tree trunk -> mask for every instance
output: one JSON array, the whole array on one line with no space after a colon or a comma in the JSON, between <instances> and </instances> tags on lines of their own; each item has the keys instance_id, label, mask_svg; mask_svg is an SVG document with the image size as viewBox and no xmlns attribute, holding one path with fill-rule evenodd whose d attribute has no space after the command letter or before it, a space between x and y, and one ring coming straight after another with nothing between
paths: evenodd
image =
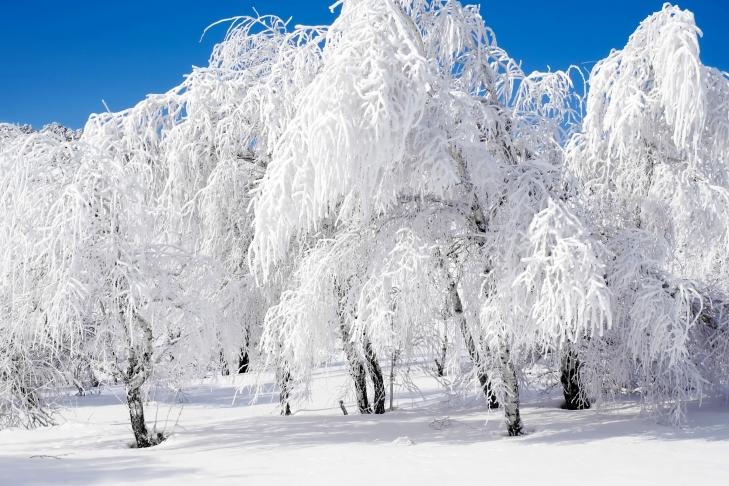
<instances>
[{"instance_id":1,"label":"tree trunk","mask_svg":"<svg viewBox=\"0 0 729 486\"><path fill-rule=\"evenodd\" d=\"M142 387L152 372L152 349L153 337L152 328L149 322L137 312L133 312L133 322L141 333L137 345L132 342L130 333L127 336L129 349L128 366L124 378L127 396L127 403L130 415L130 420L137 447L142 448L150 447L161 443L164 439L163 434L159 433L150 434L146 426L141 391ZM141 349L137 347L141 345Z\"/></svg>"},{"instance_id":2,"label":"tree trunk","mask_svg":"<svg viewBox=\"0 0 729 486\"><path fill-rule=\"evenodd\" d=\"M250 341L250 334L248 329L246 329L245 336L245 346L240 350L238 368L238 374L244 374L249 371L250 361L249 353Z\"/></svg>"},{"instance_id":3,"label":"tree trunk","mask_svg":"<svg viewBox=\"0 0 729 486\"><path fill-rule=\"evenodd\" d=\"M240 374L244 374L248 372L250 363L249 359L249 355L247 349L245 350L241 350L239 357L238 372Z\"/></svg>"},{"instance_id":4,"label":"tree trunk","mask_svg":"<svg viewBox=\"0 0 729 486\"><path fill-rule=\"evenodd\" d=\"M445 370L447 354L447 349L448 343L447 334L444 334L443 341L441 348L441 352L440 359L435 359L436 371L438 377L445 377Z\"/></svg>"},{"instance_id":5,"label":"tree trunk","mask_svg":"<svg viewBox=\"0 0 729 486\"><path fill-rule=\"evenodd\" d=\"M503 406L504 408L508 436L518 436L523 434L522 425L519 408L519 398L518 381L515 369L511 360L509 349L503 346L500 355L500 359L502 367L502 377L505 394Z\"/></svg>"},{"instance_id":6,"label":"tree trunk","mask_svg":"<svg viewBox=\"0 0 729 486\"><path fill-rule=\"evenodd\" d=\"M589 409L591 405L586 393L583 388L581 381L581 369L583 365L572 345L568 344L561 357L561 382L565 401L563 408L570 410L578 410Z\"/></svg>"},{"instance_id":7,"label":"tree trunk","mask_svg":"<svg viewBox=\"0 0 729 486\"><path fill-rule=\"evenodd\" d=\"M144 366L144 362L139 363L136 357L136 353L131 353L129 360L129 365L127 373L126 387L127 403L130 417L130 421L136 444L138 448L147 448L161 443L164 439L163 435L159 433L155 434L150 434L146 425L141 389L146 374L144 369L140 369L140 366Z\"/></svg>"},{"instance_id":8,"label":"tree trunk","mask_svg":"<svg viewBox=\"0 0 729 486\"><path fill-rule=\"evenodd\" d=\"M395 350L392 355L391 360L391 364L389 382L390 393L389 394L389 410L392 411L394 410L394 387L395 373L395 369L399 355L399 351Z\"/></svg>"},{"instance_id":9,"label":"tree trunk","mask_svg":"<svg viewBox=\"0 0 729 486\"><path fill-rule=\"evenodd\" d=\"M141 396L141 392L139 388L127 388L127 403L129 411L131 425L134 435L137 447L140 448L146 448L154 445L150 439L145 420L143 404Z\"/></svg>"},{"instance_id":10,"label":"tree trunk","mask_svg":"<svg viewBox=\"0 0 729 486\"><path fill-rule=\"evenodd\" d=\"M291 415L291 409L289 400L291 391L291 375L287 368L281 368L277 374L280 390L280 414L283 416L287 416Z\"/></svg>"},{"instance_id":11,"label":"tree trunk","mask_svg":"<svg viewBox=\"0 0 729 486\"><path fill-rule=\"evenodd\" d=\"M373 383L374 391L374 414L385 414L385 403L386 397L385 384L381 368L375 353L368 338L364 336L365 355L370 375Z\"/></svg>"},{"instance_id":12,"label":"tree trunk","mask_svg":"<svg viewBox=\"0 0 729 486\"><path fill-rule=\"evenodd\" d=\"M493 392L491 382L487 374L483 369L483 365L482 358L477 347L474 339L468 327L461 300L457 290L457 286L455 281L451 280L449 284L449 294L451 298L452 309L453 313L457 320L466 345L467 350L474 366L477 370L478 378L481 388L485 396L490 409L494 409L499 407L498 400Z\"/></svg>"},{"instance_id":13,"label":"tree trunk","mask_svg":"<svg viewBox=\"0 0 729 486\"><path fill-rule=\"evenodd\" d=\"M230 374L229 366L227 361L225 357L224 351L221 349L219 353L220 357L221 371L221 375L224 376L229 376Z\"/></svg>"},{"instance_id":14,"label":"tree trunk","mask_svg":"<svg viewBox=\"0 0 729 486\"><path fill-rule=\"evenodd\" d=\"M349 367L349 371L354 383L356 398L359 411L362 414L371 414L372 410L370 406L367 394L367 379L365 366L358 356L354 346L350 339L350 334L346 324L343 320L339 323L342 336L343 346Z\"/></svg>"}]
</instances>

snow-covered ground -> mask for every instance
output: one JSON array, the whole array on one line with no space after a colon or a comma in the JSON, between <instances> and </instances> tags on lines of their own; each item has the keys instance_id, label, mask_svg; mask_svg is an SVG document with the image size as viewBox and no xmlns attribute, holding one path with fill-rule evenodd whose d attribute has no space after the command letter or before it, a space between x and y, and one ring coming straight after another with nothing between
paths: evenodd
<instances>
[{"instance_id":1,"label":"snow-covered ground","mask_svg":"<svg viewBox=\"0 0 729 486\"><path fill-rule=\"evenodd\" d=\"M681 429L658 425L632 404L618 403L592 410L576 412L559 409L557 400L534 394L526 400L522 411L529 434L519 438L506 438L500 413L486 411L478 400L448 397L427 378L417 379L421 392L399 391L396 402L397 410L382 416L358 416L350 400L348 407L351 415L343 416L337 402L347 382L342 368L325 369L314 381L312 401L297 407L294 417L278 417L274 394L263 394L256 404L250 406L251 390L244 385L254 381L254 376L224 378L187 389L183 397L161 397L147 405L147 418L173 434L159 447L143 450L129 448L132 438L120 389L106 388L101 394L68 398L61 425L45 429L0 431L0 484L227 484L304 486L309 485L462 485L473 484L578 485L729 485L729 405L718 402L691 406L687 425Z\"/></svg>"}]
</instances>

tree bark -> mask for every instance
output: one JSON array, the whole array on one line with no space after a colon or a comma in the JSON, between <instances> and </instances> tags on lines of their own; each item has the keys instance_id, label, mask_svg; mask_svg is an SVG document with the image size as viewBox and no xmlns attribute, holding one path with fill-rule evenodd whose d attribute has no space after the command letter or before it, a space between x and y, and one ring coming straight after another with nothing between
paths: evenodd
<instances>
[{"instance_id":1,"label":"tree bark","mask_svg":"<svg viewBox=\"0 0 729 486\"><path fill-rule=\"evenodd\" d=\"M150 439L145 420L144 413L143 402L141 396L141 390L138 388L127 388L127 403L129 411L131 425L135 439L137 448L146 448L154 445Z\"/></svg>"},{"instance_id":2,"label":"tree bark","mask_svg":"<svg viewBox=\"0 0 729 486\"><path fill-rule=\"evenodd\" d=\"M127 335L129 350L128 367L124 376L131 426L135 437L135 441L138 448L145 448L159 444L165 439L161 433L150 434L146 425L141 391L142 387L152 372L152 352L153 334L151 324L137 312L132 312L133 323L143 334L139 337L140 349L132 342L131 335ZM121 315L125 315L127 311L123 311Z\"/></svg>"},{"instance_id":3,"label":"tree bark","mask_svg":"<svg viewBox=\"0 0 729 486\"><path fill-rule=\"evenodd\" d=\"M568 344L561 357L561 382L565 401L563 408L570 410L581 410L590 408L591 404L581 382L581 369L583 365L572 345Z\"/></svg>"},{"instance_id":4,"label":"tree bark","mask_svg":"<svg viewBox=\"0 0 729 486\"><path fill-rule=\"evenodd\" d=\"M367 378L365 366L359 357L351 340L349 330L345 322L341 319L340 324L340 328L342 336L343 346L348 363L350 375L353 379L358 409L361 414L371 414L372 412L367 393Z\"/></svg>"},{"instance_id":5,"label":"tree bark","mask_svg":"<svg viewBox=\"0 0 729 486\"><path fill-rule=\"evenodd\" d=\"M132 352L129 359L129 367L126 375L133 378L126 380L126 387L127 403L130 417L130 421L136 444L138 448L147 448L161 443L164 439L162 433L150 434L146 425L141 389L146 374L139 366L146 366L137 359L136 353Z\"/></svg>"},{"instance_id":6,"label":"tree bark","mask_svg":"<svg viewBox=\"0 0 729 486\"><path fill-rule=\"evenodd\" d=\"M395 350L392 355L391 359L391 363L389 381L389 386L390 390L389 397L389 410L392 411L394 410L394 390L395 370L399 356L399 351Z\"/></svg>"},{"instance_id":7,"label":"tree bark","mask_svg":"<svg viewBox=\"0 0 729 486\"><path fill-rule=\"evenodd\" d=\"M374 414L385 414L385 403L386 397L385 384L381 368L376 355L368 338L364 337L365 356L371 379L372 379L374 391Z\"/></svg>"},{"instance_id":8,"label":"tree bark","mask_svg":"<svg viewBox=\"0 0 729 486\"><path fill-rule=\"evenodd\" d=\"M244 374L249 371L250 361L249 355L247 351L241 350L239 357L238 370L238 374Z\"/></svg>"},{"instance_id":9,"label":"tree bark","mask_svg":"<svg viewBox=\"0 0 729 486\"><path fill-rule=\"evenodd\" d=\"M282 368L277 372L280 391L280 414L283 416L287 416L291 415L290 399L291 387L291 375L287 368Z\"/></svg>"},{"instance_id":10,"label":"tree bark","mask_svg":"<svg viewBox=\"0 0 729 486\"><path fill-rule=\"evenodd\" d=\"M228 376L230 375L230 371L228 363L223 350L221 349L219 353L220 357L221 371L221 375L224 376Z\"/></svg>"},{"instance_id":11,"label":"tree bark","mask_svg":"<svg viewBox=\"0 0 729 486\"><path fill-rule=\"evenodd\" d=\"M243 375L249 371L250 361L249 353L250 341L250 334L248 329L246 329L245 336L245 344L243 348L242 347L239 354L238 373Z\"/></svg>"},{"instance_id":12,"label":"tree bark","mask_svg":"<svg viewBox=\"0 0 729 486\"><path fill-rule=\"evenodd\" d=\"M519 398L518 381L515 369L511 360L509 348L503 347L500 353L500 359L502 367L502 377L504 389L504 400L503 405L505 413L507 432L508 436L518 436L523 434L522 423L520 416L519 405Z\"/></svg>"},{"instance_id":13,"label":"tree bark","mask_svg":"<svg viewBox=\"0 0 729 486\"><path fill-rule=\"evenodd\" d=\"M441 352L440 359L435 359L436 371L438 377L445 377L445 369L446 363L448 342L447 338L447 334L443 337L443 342L441 348Z\"/></svg>"},{"instance_id":14,"label":"tree bark","mask_svg":"<svg viewBox=\"0 0 729 486\"><path fill-rule=\"evenodd\" d=\"M449 294L451 298L452 310L457 321L465 342L467 350L474 366L477 370L478 379L482 390L485 396L490 409L494 409L499 407L498 400L493 392L491 382L487 374L483 369L483 361L474 339L468 327L461 299L458 293L456 282L452 280L449 283Z\"/></svg>"}]
</instances>

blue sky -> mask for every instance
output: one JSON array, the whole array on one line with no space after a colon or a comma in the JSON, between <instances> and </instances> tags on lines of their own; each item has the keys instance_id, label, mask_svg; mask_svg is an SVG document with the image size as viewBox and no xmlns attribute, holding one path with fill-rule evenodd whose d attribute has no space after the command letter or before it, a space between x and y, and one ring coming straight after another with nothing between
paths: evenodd
<instances>
[{"instance_id":1,"label":"blue sky","mask_svg":"<svg viewBox=\"0 0 729 486\"><path fill-rule=\"evenodd\" d=\"M75 128L82 127L89 113L103 110L102 99L115 111L132 105L148 93L162 92L177 84L193 65L205 65L212 46L224 33L222 26L198 42L204 28L215 20L232 16L251 14L254 6L260 13L273 13L301 24L328 24L334 18L327 8L334 0L49 0L17 1L3 0L0 22L0 121L31 124L38 127L53 120ZM523 60L526 69L563 68L571 64L581 64L587 68L614 48L622 47L630 34L644 17L661 8L662 0L615 0L603 2L588 0L485 0L480 2L485 20L495 31L499 42L513 57ZM703 32L702 55L704 63L729 71L729 3L722 0L684 0L680 5L693 11Z\"/></svg>"}]
</instances>

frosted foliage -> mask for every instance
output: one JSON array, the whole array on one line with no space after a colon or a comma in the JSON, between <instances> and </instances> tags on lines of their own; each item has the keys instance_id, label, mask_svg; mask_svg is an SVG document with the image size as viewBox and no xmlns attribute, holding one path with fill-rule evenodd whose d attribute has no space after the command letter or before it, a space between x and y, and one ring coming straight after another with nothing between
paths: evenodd
<instances>
[{"instance_id":1,"label":"frosted foliage","mask_svg":"<svg viewBox=\"0 0 729 486\"><path fill-rule=\"evenodd\" d=\"M699 31L690 12L666 4L663 10L646 19L632 36L623 50L613 51L610 56L596 65L590 77L590 87L582 133L574 139L570 147L569 166L587 188L586 195L612 208L603 215L624 220L642 220L641 213L650 210L655 201L671 201L676 180L682 181L679 191L685 191L682 202L698 208L703 201L687 201L691 193L721 192L728 182L726 164L728 152L725 134L729 125L729 107L717 97L729 90L729 81L719 73L700 64L698 42ZM725 197L719 197L716 203L706 206L703 212L709 218L721 219L718 215L711 217L710 212L725 213ZM700 219L691 224L671 228L671 232L691 229L705 222ZM678 211L663 218L670 220Z\"/></svg>"},{"instance_id":2,"label":"frosted foliage","mask_svg":"<svg viewBox=\"0 0 729 486\"><path fill-rule=\"evenodd\" d=\"M321 219L331 214L344 221L361 221L394 205L399 191L418 169L417 164L403 168L408 159L406 151L408 135L423 115L429 79L426 61L409 22L391 1L362 0L345 2L341 13L328 32L321 71L296 100L297 112L273 151L271 164L258 190L255 202L256 230L252 253L254 260L264 272L285 253L291 238L300 232L316 228Z\"/></svg>"},{"instance_id":3,"label":"frosted foliage","mask_svg":"<svg viewBox=\"0 0 729 486\"><path fill-rule=\"evenodd\" d=\"M514 294L513 309L521 311L527 317L523 322L536 324L537 328L532 331L538 334L538 339L547 346L553 343L575 342L584 336L602 335L604 327L610 327L612 320L610 313L612 296L603 278L606 270L604 262L605 252L591 237L581 222L562 205L550 201L547 208L538 214L532 222L526 235L531 256L523 258L512 288ZM530 332L526 329L517 332Z\"/></svg>"},{"instance_id":4,"label":"frosted foliage","mask_svg":"<svg viewBox=\"0 0 729 486\"><path fill-rule=\"evenodd\" d=\"M60 275L52 271L56 258L49 246L57 229L50 214L62 190L62 184L72 177L78 155L62 136L51 132L36 133L21 127L0 126L0 243L3 249L0 253L0 372L0 425L46 425L53 422L45 407L47 398L51 396L51 388L60 378L57 370L49 366L60 350L73 340L77 330L77 318L66 321L53 318L67 313L76 316L77 312L62 299L54 299L56 292L66 290L73 294L74 283L65 285L57 280Z\"/></svg>"},{"instance_id":5,"label":"frosted foliage","mask_svg":"<svg viewBox=\"0 0 729 486\"><path fill-rule=\"evenodd\" d=\"M230 25L225 40L214 48L208 67L195 69L181 85L162 95L151 96L128 111L92 116L84 131L84 139L108 150L112 157L119 157L148 174L149 187L144 195L148 204L156 209L155 224L159 229L161 241L183 248L186 252L212 257L222 273L219 291L211 305L217 306L217 314L206 319L217 331L223 353L230 358L237 355L252 329L261 319L265 309L270 303L265 290L258 290L249 275L245 258L251 238L250 190L263 175L269 162L271 148L281 134L282 127L292 115L293 99L318 69L323 28L297 28L289 32L285 23L275 16L256 17L237 17L228 21Z\"/></svg>"},{"instance_id":6,"label":"frosted foliage","mask_svg":"<svg viewBox=\"0 0 729 486\"><path fill-rule=\"evenodd\" d=\"M597 222L596 227L613 256L605 277L616 298L616 326L607 338L630 359L613 368L616 375L631 375L650 404L666 404L674 419L680 419L684 401L702 396L709 374L702 362L707 362L702 346L708 338L719 349L725 349L727 321L712 318L718 295L725 295L729 285L726 254L729 249L729 137L729 107L726 102L729 82L724 74L700 64L698 40L701 34L692 13L667 4L663 9L644 20L623 49L615 51L596 65L591 74L583 129L567 145L567 167L587 214ZM717 368L725 367L726 358L714 354Z\"/></svg>"},{"instance_id":7,"label":"frosted foliage","mask_svg":"<svg viewBox=\"0 0 729 486\"><path fill-rule=\"evenodd\" d=\"M37 285L37 279L46 276L50 254L39 241L52 237L50 233L37 223L46 219L45 215L53 205L60 191L53 181L67 179L74 166L69 161L73 155L72 151L56 137L43 134L26 135L17 130L13 136L5 139L0 156L2 167L2 208L5 215L0 221L2 228L1 236L4 244L1 260L3 276L0 280L3 296L3 334L15 332L33 337L44 332L43 323L43 312L38 312L38 307L42 300L42 288ZM25 156L37 150L35 167L25 161Z\"/></svg>"},{"instance_id":8,"label":"frosted foliage","mask_svg":"<svg viewBox=\"0 0 729 486\"><path fill-rule=\"evenodd\" d=\"M444 286L435 270L434 256L436 248L411 230L402 228L390 237L392 242L390 251L374 264L361 288L357 304L358 313L352 334L356 339L361 336L371 336L373 346L384 355L398 350L407 356L413 353L414 349L409 349L414 343L433 338L434 328L428 325L436 318Z\"/></svg>"},{"instance_id":9,"label":"frosted foliage","mask_svg":"<svg viewBox=\"0 0 729 486\"><path fill-rule=\"evenodd\" d=\"M358 236L353 234L344 234L333 240L322 240L303 257L291 279L293 283L292 288L283 291L277 304L268 309L265 316L264 329L261 341L261 349L274 360L273 365L281 358L287 363L293 375L305 382L311 375L312 369L319 363L329 359L336 342L336 331L339 325L339 293L337 287L341 279L337 274L342 269L346 276L346 265L340 266L339 256L342 262L353 262L351 250L348 246L349 240Z\"/></svg>"},{"instance_id":10,"label":"frosted foliage","mask_svg":"<svg viewBox=\"0 0 729 486\"><path fill-rule=\"evenodd\" d=\"M455 387L477 378L481 392L494 390L512 422L518 410L518 376L535 361L550 366L574 354L586 398L638 390L649 404L681 419L684 403L726 385L729 342L729 81L725 73L701 65L694 15L668 4L641 24L625 46L597 64L590 75L586 101L572 83L579 70L525 73L499 44L477 8L452 0L341 0L331 7L339 14L331 26L293 26L275 16L233 17L208 27L228 26L224 40L215 46L206 67L195 67L177 87L148 97L127 110L92 115L81 133L53 124L39 130L0 123L0 423L44 424L51 420L38 399L55 386L70 382L68 369L82 362L106 379L116 376L132 391L153 383L178 387L232 364L244 353L275 370L284 394L305 395L316 368L345 354L351 363L383 364L448 368L441 381Z\"/></svg>"},{"instance_id":11,"label":"frosted foliage","mask_svg":"<svg viewBox=\"0 0 729 486\"><path fill-rule=\"evenodd\" d=\"M321 29L297 29L292 32L277 17L235 18L223 43L215 49L208 68L196 68L181 85L162 95L152 95L127 111L92 115L81 136L54 124L35 134L29 127L0 126L3 217L0 221L5 250L2 255L2 328L7 339L2 346L28 352L20 357L27 363L46 363L33 374L50 377L49 362L67 361L71 356L88 356L94 368L113 375L125 372L127 360L135 354L152 356L150 366L131 378L133 384L143 383L152 375L158 382L179 383L187 377L206 373L208 365L217 361L219 348L230 355L239 353L248 327L259 321L270 302L248 276L245 256L250 239L249 190L267 167L269 140L280 136L272 119L285 123L298 88L316 73Z\"/></svg>"},{"instance_id":12,"label":"frosted foliage","mask_svg":"<svg viewBox=\"0 0 729 486\"><path fill-rule=\"evenodd\" d=\"M421 327L434 318L433 302L437 302L439 292L433 292L428 268L432 255L432 249L423 243L411 230L391 228L375 233L365 228L339 232L333 239L321 239L303 257L291 278L288 289L283 292L279 303L269 309L266 315L261 347L270 356L284 359L293 375L303 384L308 383L313 368L330 359L341 345L340 326L344 325L360 353L364 356L365 339L370 339L374 349L383 353L398 350L407 353L411 345L424 337Z\"/></svg>"},{"instance_id":13,"label":"frosted foliage","mask_svg":"<svg viewBox=\"0 0 729 486\"><path fill-rule=\"evenodd\" d=\"M499 45L474 6L464 7L457 2L391 2L343 1L341 14L328 33L320 72L296 100L296 113L273 152L266 174L254 193L255 232L250 259L263 278L290 252L303 251L278 305L267 312L262 345L270 356L282 356L296 380L307 384L313 367L336 350L340 326L344 326L360 354L369 343L379 356L408 356L415 360L442 350L444 335L461 344L464 325L479 344L518 347L524 360L530 353L598 332L610 324L611 296L604 283L604 251L571 211L553 201L563 197L561 178L563 127L575 114L576 95L567 72L525 74ZM448 309L453 285L457 286L467 323ZM496 361L486 350L477 367L492 367Z\"/></svg>"}]
</instances>

